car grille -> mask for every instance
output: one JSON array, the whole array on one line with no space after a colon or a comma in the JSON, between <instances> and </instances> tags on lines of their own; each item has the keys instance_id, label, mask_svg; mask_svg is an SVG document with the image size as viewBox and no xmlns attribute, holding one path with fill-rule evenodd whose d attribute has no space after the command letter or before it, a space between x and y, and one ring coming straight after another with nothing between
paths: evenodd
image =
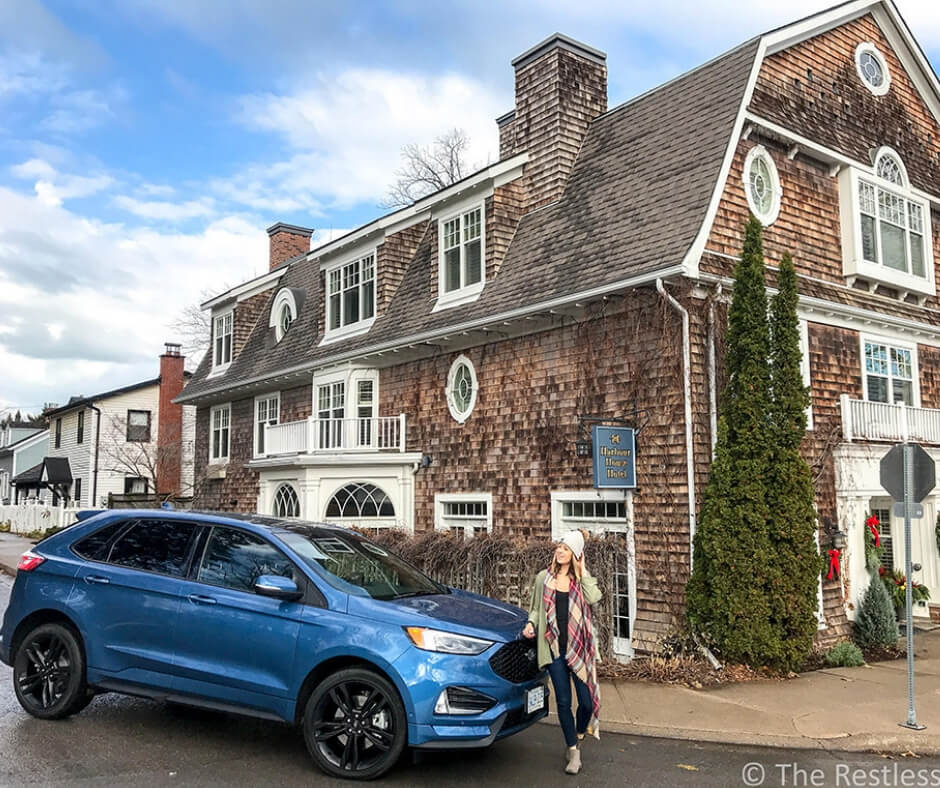
<instances>
[{"instance_id":1,"label":"car grille","mask_svg":"<svg viewBox=\"0 0 940 788\"><path fill-rule=\"evenodd\" d=\"M522 683L535 679L539 673L535 645L534 641L526 641L519 639L503 645L490 659L489 663L494 672L503 679L515 683Z\"/></svg>"}]
</instances>

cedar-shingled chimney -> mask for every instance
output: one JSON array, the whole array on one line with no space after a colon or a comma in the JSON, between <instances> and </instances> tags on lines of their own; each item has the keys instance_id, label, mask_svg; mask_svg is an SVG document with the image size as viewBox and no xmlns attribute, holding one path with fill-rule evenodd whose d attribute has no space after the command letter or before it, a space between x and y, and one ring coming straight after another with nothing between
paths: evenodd
<instances>
[{"instance_id":1,"label":"cedar-shingled chimney","mask_svg":"<svg viewBox=\"0 0 940 788\"><path fill-rule=\"evenodd\" d=\"M529 185L530 210L559 199L591 120L607 111L607 79L606 54L561 34L556 33L511 61L515 71L515 109L497 119L500 135L500 159L528 151L530 159L526 167Z\"/></svg>"},{"instance_id":2,"label":"cedar-shingled chimney","mask_svg":"<svg viewBox=\"0 0 940 788\"><path fill-rule=\"evenodd\" d=\"M173 399L181 392L184 382L184 365L185 357L180 354L180 344L165 343L165 353L160 356L160 368L156 470L156 492L160 495L179 495L181 487L182 451L182 405L174 403Z\"/></svg>"},{"instance_id":3,"label":"cedar-shingled chimney","mask_svg":"<svg viewBox=\"0 0 940 788\"><path fill-rule=\"evenodd\" d=\"M266 229L270 240L270 270L287 260L310 251L310 239L313 233L313 229L296 226L279 222Z\"/></svg>"}]
</instances>

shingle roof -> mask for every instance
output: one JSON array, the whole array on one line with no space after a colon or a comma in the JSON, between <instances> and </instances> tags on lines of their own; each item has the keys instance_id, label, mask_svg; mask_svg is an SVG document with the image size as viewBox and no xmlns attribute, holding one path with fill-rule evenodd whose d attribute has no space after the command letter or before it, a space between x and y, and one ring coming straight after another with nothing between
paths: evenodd
<instances>
[{"instance_id":1,"label":"shingle roof","mask_svg":"<svg viewBox=\"0 0 940 788\"><path fill-rule=\"evenodd\" d=\"M316 298L308 297L304 312L278 346L266 347L267 311L259 320L244 348L222 378L207 379L210 365L206 358L180 396L186 399L219 392L235 384L349 352L432 331L619 282L636 275L680 265L701 228L715 188L758 49L759 39L753 39L716 59L593 120L560 200L523 216L498 273L473 303L433 312L434 292L429 286L436 247L427 233L410 263L391 303L367 334L327 346L318 346ZM319 286L315 261L303 261L290 266L279 285L305 288L310 295Z\"/></svg>"},{"instance_id":2,"label":"shingle roof","mask_svg":"<svg viewBox=\"0 0 940 788\"><path fill-rule=\"evenodd\" d=\"M43 414L45 418L56 417L68 411L91 404L99 400L126 393L139 389L159 384L161 379L158 375L156 378L129 385L90 396L72 396L66 405L47 411ZM194 373L184 371L184 379L192 377Z\"/></svg>"}]
</instances>

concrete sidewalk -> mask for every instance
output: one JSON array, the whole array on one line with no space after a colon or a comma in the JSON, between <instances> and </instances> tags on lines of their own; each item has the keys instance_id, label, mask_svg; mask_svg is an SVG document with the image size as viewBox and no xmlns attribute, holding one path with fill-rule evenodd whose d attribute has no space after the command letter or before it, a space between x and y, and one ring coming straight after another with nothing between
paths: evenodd
<instances>
[{"instance_id":1,"label":"concrete sidewalk","mask_svg":"<svg viewBox=\"0 0 940 788\"><path fill-rule=\"evenodd\" d=\"M940 754L940 630L915 633L915 660L917 720L928 727L919 733L897 725L907 718L906 660L898 660L860 667L814 671L789 680L745 682L698 690L680 686L634 681L601 682L602 731L691 740L778 747L816 748L846 751L913 752L917 754ZM0 570L13 575L21 555L32 547L32 541L0 532ZM547 721L558 721L553 711Z\"/></svg>"}]
</instances>

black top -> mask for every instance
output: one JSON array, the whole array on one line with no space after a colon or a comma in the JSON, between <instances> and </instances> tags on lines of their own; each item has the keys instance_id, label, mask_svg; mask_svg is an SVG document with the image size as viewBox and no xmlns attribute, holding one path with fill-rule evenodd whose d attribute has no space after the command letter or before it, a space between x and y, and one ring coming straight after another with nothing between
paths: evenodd
<instances>
[{"instance_id":1,"label":"black top","mask_svg":"<svg viewBox=\"0 0 940 788\"><path fill-rule=\"evenodd\" d=\"M558 631L558 636L559 656L566 657L568 639L568 608L569 596L568 592L564 592L556 591L555 595L556 613L556 620Z\"/></svg>"}]
</instances>

